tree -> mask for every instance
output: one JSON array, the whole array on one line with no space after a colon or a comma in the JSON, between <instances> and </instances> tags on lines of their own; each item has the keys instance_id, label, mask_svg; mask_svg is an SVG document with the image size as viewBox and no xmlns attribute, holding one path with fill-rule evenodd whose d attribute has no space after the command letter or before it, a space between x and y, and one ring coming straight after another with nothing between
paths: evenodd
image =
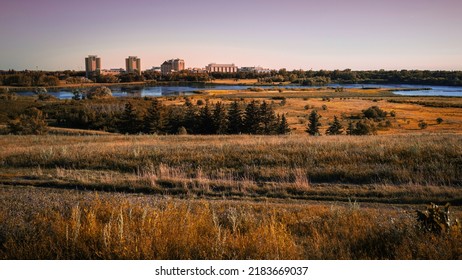
<instances>
[{"instance_id":1,"label":"tree","mask_svg":"<svg viewBox=\"0 0 462 280\"><path fill-rule=\"evenodd\" d=\"M337 116L334 116L334 120L333 123L331 123L329 127L326 131L326 134L329 135L341 135L343 132L343 127L339 120L338 120Z\"/></svg>"},{"instance_id":2,"label":"tree","mask_svg":"<svg viewBox=\"0 0 462 280\"><path fill-rule=\"evenodd\" d=\"M286 134L290 133L291 130L288 124L285 114L282 114L282 118L280 115L277 116L278 120L277 130L277 134Z\"/></svg>"},{"instance_id":3,"label":"tree","mask_svg":"<svg viewBox=\"0 0 462 280\"><path fill-rule=\"evenodd\" d=\"M347 133L347 135L354 135L354 124L351 120L348 124Z\"/></svg>"},{"instance_id":4,"label":"tree","mask_svg":"<svg viewBox=\"0 0 462 280\"><path fill-rule=\"evenodd\" d=\"M119 127L119 131L123 133L134 134L139 133L141 130L142 126L142 122L137 111L130 102L129 102L125 104L125 108L121 116L120 115Z\"/></svg>"},{"instance_id":5,"label":"tree","mask_svg":"<svg viewBox=\"0 0 462 280\"><path fill-rule=\"evenodd\" d=\"M306 132L313 136L317 136L321 135L319 131L319 127L321 126L320 120L321 116L318 114L316 110L313 110L310 114L309 119L309 123Z\"/></svg>"},{"instance_id":6,"label":"tree","mask_svg":"<svg viewBox=\"0 0 462 280\"><path fill-rule=\"evenodd\" d=\"M214 134L214 123L212 113L209 108L209 104L208 101L202 109L201 107L199 118L199 126L198 131L200 134L211 135L209 134Z\"/></svg>"},{"instance_id":7,"label":"tree","mask_svg":"<svg viewBox=\"0 0 462 280\"><path fill-rule=\"evenodd\" d=\"M146 116L144 120L144 130L146 133L153 134L160 134L164 132L165 126L165 109L162 103L162 102L157 99L154 99L151 104L147 111L147 112Z\"/></svg>"},{"instance_id":8,"label":"tree","mask_svg":"<svg viewBox=\"0 0 462 280\"><path fill-rule=\"evenodd\" d=\"M277 125L276 120L276 116L274 110L265 101L260 105L259 112L260 124L260 128L258 132L264 134L269 135L274 133L276 129Z\"/></svg>"},{"instance_id":9,"label":"tree","mask_svg":"<svg viewBox=\"0 0 462 280\"><path fill-rule=\"evenodd\" d=\"M198 117L197 113L197 109L187 98L185 105L185 112L183 121L183 125L187 130L189 135L190 134L196 134L198 130L198 125L197 121Z\"/></svg>"},{"instance_id":10,"label":"tree","mask_svg":"<svg viewBox=\"0 0 462 280\"><path fill-rule=\"evenodd\" d=\"M228 113L228 119L227 117L228 123L228 127L227 132L230 134L238 134L242 132L243 128L243 126L242 111L238 102L234 101L231 105L229 110Z\"/></svg>"},{"instance_id":11,"label":"tree","mask_svg":"<svg viewBox=\"0 0 462 280\"><path fill-rule=\"evenodd\" d=\"M48 126L44 115L42 111L36 108L28 109L22 114L17 118L13 119L9 121L7 126L9 131L9 133L23 135L31 135L29 134L37 135L41 135L46 134L48 130Z\"/></svg>"},{"instance_id":12,"label":"tree","mask_svg":"<svg viewBox=\"0 0 462 280\"><path fill-rule=\"evenodd\" d=\"M214 109L213 114L213 129L215 134L226 134L227 132L228 126L228 122L226 110L224 106L221 102L217 102Z\"/></svg>"},{"instance_id":13,"label":"tree","mask_svg":"<svg viewBox=\"0 0 462 280\"><path fill-rule=\"evenodd\" d=\"M260 110L255 100L252 100L246 107L243 118L244 132L250 134L258 134L260 131Z\"/></svg>"}]
</instances>

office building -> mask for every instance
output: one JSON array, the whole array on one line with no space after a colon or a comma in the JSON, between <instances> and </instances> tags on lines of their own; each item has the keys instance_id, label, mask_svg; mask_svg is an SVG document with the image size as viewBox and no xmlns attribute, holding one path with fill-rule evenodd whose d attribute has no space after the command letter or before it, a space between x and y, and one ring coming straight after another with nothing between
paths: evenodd
<instances>
[{"instance_id":1,"label":"office building","mask_svg":"<svg viewBox=\"0 0 462 280\"><path fill-rule=\"evenodd\" d=\"M181 71L185 69L185 63L183 59L177 59L172 59L164 62L161 66L161 71L162 75L166 75L173 72L177 72Z\"/></svg>"},{"instance_id":2,"label":"office building","mask_svg":"<svg viewBox=\"0 0 462 280\"><path fill-rule=\"evenodd\" d=\"M207 66L206 67L206 71L210 73L214 72L229 73L235 73L238 71L238 67L233 64L220 64L212 63Z\"/></svg>"},{"instance_id":3,"label":"office building","mask_svg":"<svg viewBox=\"0 0 462 280\"><path fill-rule=\"evenodd\" d=\"M85 60L86 77L88 78L93 75L95 74L99 74L101 70L101 58L100 58L95 55L89 55Z\"/></svg>"},{"instance_id":4,"label":"office building","mask_svg":"<svg viewBox=\"0 0 462 280\"><path fill-rule=\"evenodd\" d=\"M141 65L140 58L139 58L135 56L130 56L125 60L126 62L126 72L129 73L136 73L140 75L141 73Z\"/></svg>"}]
</instances>

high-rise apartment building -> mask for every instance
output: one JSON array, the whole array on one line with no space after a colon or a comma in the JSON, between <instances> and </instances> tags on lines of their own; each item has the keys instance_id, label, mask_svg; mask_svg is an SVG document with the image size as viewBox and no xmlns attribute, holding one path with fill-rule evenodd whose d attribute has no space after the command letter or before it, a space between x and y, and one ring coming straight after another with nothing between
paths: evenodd
<instances>
[{"instance_id":1,"label":"high-rise apartment building","mask_svg":"<svg viewBox=\"0 0 462 280\"><path fill-rule=\"evenodd\" d=\"M207 66L206 67L206 71L209 72L214 72L231 73L235 73L238 71L238 67L233 64L220 64L212 63Z\"/></svg>"},{"instance_id":2,"label":"high-rise apartment building","mask_svg":"<svg viewBox=\"0 0 462 280\"><path fill-rule=\"evenodd\" d=\"M92 75L95 74L99 74L101 70L101 58L100 58L95 55L89 55L85 60L86 77L88 78Z\"/></svg>"},{"instance_id":3,"label":"high-rise apartment building","mask_svg":"<svg viewBox=\"0 0 462 280\"><path fill-rule=\"evenodd\" d=\"M139 58L135 56L130 56L125 60L126 62L126 72L129 73L134 73L141 74L141 65L140 58Z\"/></svg>"},{"instance_id":4,"label":"high-rise apartment building","mask_svg":"<svg viewBox=\"0 0 462 280\"><path fill-rule=\"evenodd\" d=\"M166 75L172 72L177 72L181 71L185 69L185 63L183 59L177 59L172 59L164 62L161 66L161 71L162 75Z\"/></svg>"}]
</instances>

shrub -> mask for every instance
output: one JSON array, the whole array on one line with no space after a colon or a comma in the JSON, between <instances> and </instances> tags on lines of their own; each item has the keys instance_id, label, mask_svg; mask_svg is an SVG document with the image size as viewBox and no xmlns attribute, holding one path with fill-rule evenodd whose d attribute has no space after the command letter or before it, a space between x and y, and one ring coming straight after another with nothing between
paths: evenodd
<instances>
[{"instance_id":1,"label":"shrub","mask_svg":"<svg viewBox=\"0 0 462 280\"><path fill-rule=\"evenodd\" d=\"M48 130L48 126L45 120L45 116L44 116L42 111L36 108L30 108L25 111L25 113L20 115L19 117L9 121L7 127L8 125L8 130L10 134L27 135L32 134L37 135L41 135L46 134Z\"/></svg>"},{"instance_id":2,"label":"shrub","mask_svg":"<svg viewBox=\"0 0 462 280\"><path fill-rule=\"evenodd\" d=\"M448 203L442 208L432 202L425 211L417 210L417 220L419 224L418 226L420 229L428 232L437 233L447 232L453 226L450 221L449 212L449 208L450 204Z\"/></svg>"},{"instance_id":3,"label":"shrub","mask_svg":"<svg viewBox=\"0 0 462 280\"><path fill-rule=\"evenodd\" d=\"M422 130L427 128L428 126L428 125L425 121L421 120L422 121L419 121L418 125L421 130L422 128Z\"/></svg>"},{"instance_id":4,"label":"shrub","mask_svg":"<svg viewBox=\"0 0 462 280\"><path fill-rule=\"evenodd\" d=\"M101 99L112 98L112 91L107 87L103 86L95 89L86 94L86 98L91 99Z\"/></svg>"},{"instance_id":5,"label":"shrub","mask_svg":"<svg viewBox=\"0 0 462 280\"><path fill-rule=\"evenodd\" d=\"M372 106L365 110L363 110L364 117L370 119L372 119L376 121L384 119L387 115L387 112L386 112L382 110L377 106Z\"/></svg>"},{"instance_id":6,"label":"shrub","mask_svg":"<svg viewBox=\"0 0 462 280\"><path fill-rule=\"evenodd\" d=\"M186 128L184 126L180 126L182 127L179 127L177 134L180 135L186 135L188 134Z\"/></svg>"},{"instance_id":7,"label":"shrub","mask_svg":"<svg viewBox=\"0 0 462 280\"><path fill-rule=\"evenodd\" d=\"M444 120L440 117L439 116L436 120L437 124L441 124L443 121Z\"/></svg>"}]
</instances>

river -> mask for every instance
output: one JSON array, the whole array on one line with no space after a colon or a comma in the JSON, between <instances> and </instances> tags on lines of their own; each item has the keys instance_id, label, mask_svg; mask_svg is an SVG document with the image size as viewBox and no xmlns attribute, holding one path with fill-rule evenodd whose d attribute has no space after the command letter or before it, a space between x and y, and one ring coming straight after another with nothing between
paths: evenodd
<instances>
[{"instance_id":1,"label":"river","mask_svg":"<svg viewBox=\"0 0 462 280\"><path fill-rule=\"evenodd\" d=\"M166 86L126 87L111 87L113 95L117 97L132 96L142 97L149 96L166 96L187 95L191 95L200 90L244 90L253 86L245 85L211 85L199 86L196 85L192 86ZM394 93L401 95L412 96L449 96L462 97L462 87L441 86L421 85L397 84L331 84L327 87L361 88L388 88L395 89ZM60 91L50 91L49 93L60 99L71 99L73 95L71 90L62 90ZM303 88L315 88L315 87L295 85L284 85L282 86L257 86L260 88L288 88L292 89ZM20 95L33 95L35 92L16 92ZM401 89L423 89L419 90L399 90Z\"/></svg>"}]
</instances>

